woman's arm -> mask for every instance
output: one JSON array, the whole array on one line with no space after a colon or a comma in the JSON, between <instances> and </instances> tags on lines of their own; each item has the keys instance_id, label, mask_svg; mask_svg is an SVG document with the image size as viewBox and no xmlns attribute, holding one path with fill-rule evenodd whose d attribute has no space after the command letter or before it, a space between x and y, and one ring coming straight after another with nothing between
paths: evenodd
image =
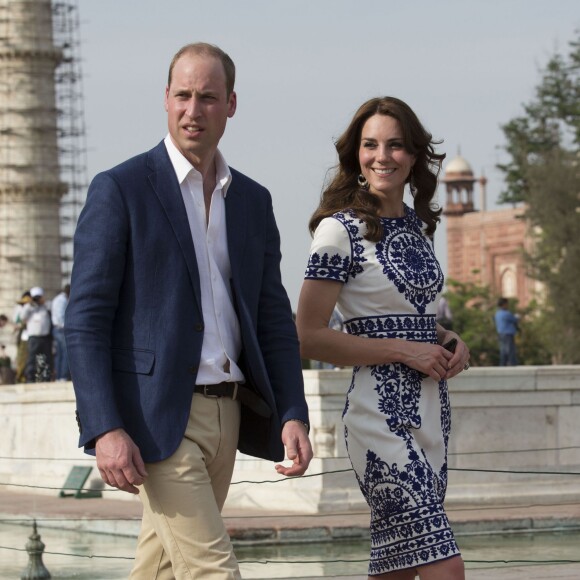
<instances>
[{"instance_id":1,"label":"woman's arm","mask_svg":"<svg viewBox=\"0 0 580 580\"><path fill-rule=\"evenodd\" d=\"M301 291L297 315L297 325L301 346L301 353L303 357L332 363L339 366L386 364L396 362L400 362L425 374L437 381L455 375L463 369L463 364L459 365L458 361L462 361L465 354L463 342L455 355L438 345L395 339L378 339L356 336L330 329L328 324L342 286L340 282L324 280L305 280ZM446 336L447 331L442 328L441 337ZM455 359L457 363L449 365Z\"/></svg>"}]
</instances>

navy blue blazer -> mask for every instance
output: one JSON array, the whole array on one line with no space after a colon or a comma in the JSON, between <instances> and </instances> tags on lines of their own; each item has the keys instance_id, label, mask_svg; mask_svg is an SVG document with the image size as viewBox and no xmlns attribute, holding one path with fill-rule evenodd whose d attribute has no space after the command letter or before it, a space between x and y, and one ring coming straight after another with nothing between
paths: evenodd
<instances>
[{"instance_id":1,"label":"navy blue blazer","mask_svg":"<svg viewBox=\"0 0 580 580\"><path fill-rule=\"evenodd\" d=\"M201 306L200 280L190 228L178 182L163 141L155 148L93 178L75 233L71 293L65 320L65 331L80 431L79 445L94 453L95 437L120 426L133 438L146 462L161 461L175 452L183 437L189 415L202 345L204 324ZM280 426L290 418L308 422L297 336L288 298L282 285L280 270L280 241L268 190L232 168L232 180L226 198L227 237L232 274L231 285L241 328L243 351L239 363L249 384L273 410L269 418L261 417L242 405L239 451L277 462L284 457Z\"/></svg>"}]
</instances>

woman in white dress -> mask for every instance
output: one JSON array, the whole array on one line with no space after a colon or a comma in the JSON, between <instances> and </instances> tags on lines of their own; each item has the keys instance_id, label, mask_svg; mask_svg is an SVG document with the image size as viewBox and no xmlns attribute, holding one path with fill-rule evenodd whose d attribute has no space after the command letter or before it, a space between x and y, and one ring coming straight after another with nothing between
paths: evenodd
<instances>
[{"instance_id":1,"label":"woman in white dress","mask_svg":"<svg viewBox=\"0 0 580 580\"><path fill-rule=\"evenodd\" d=\"M445 279L434 255L432 240L442 210L432 207L439 169L445 155L435 153L432 139L407 104L390 96L371 100L363 104L336 145L340 161L333 179L324 191L309 225L314 237L296 318L303 356L341 366L354 366L343 415L345 438L349 454L359 485L371 509L371 550L368 574L374 579L410 580L418 573L421 580L464 580L463 562L443 508L447 479L447 442L451 425L447 381L469 367L469 350L458 335L435 323L437 304ZM344 318L346 333L329 329L328 322L336 304ZM405 184L410 186L414 209L403 203Z\"/></svg>"}]
</instances>

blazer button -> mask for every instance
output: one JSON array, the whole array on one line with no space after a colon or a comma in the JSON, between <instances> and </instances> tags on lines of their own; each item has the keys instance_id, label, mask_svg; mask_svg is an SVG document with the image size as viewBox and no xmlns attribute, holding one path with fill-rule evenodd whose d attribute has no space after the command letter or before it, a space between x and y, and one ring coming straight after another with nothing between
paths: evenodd
<instances>
[{"instance_id":1,"label":"blazer button","mask_svg":"<svg viewBox=\"0 0 580 580\"><path fill-rule=\"evenodd\" d=\"M200 332L204 330L204 326L203 323L197 323L196 325L195 323L194 329L195 331Z\"/></svg>"},{"instance_id":2,"label":"blazer button","mask_svg":"<svg viewBox=\"0 0 580 580\"><path fill-rule=\"evenodd\" d=\"M190 366L189 369L188 368L190 374L196 374L198 370L198 367L196 366Z\"/></svg>"}]
</instances>

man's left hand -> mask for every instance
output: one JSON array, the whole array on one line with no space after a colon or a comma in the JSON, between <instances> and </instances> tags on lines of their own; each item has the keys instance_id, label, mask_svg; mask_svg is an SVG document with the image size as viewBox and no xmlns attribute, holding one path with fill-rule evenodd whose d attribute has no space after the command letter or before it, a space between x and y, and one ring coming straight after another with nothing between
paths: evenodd
<instances>
[{"instance_id":1,"label":"man's left hand","mask_svg":"<svg viewBox=\"0 0 580 580\"><path fill-rule=\"evenodd\" d=\"M279 464L274 467L278 473L287 476L299 476L304 474L313 456L313 453L306 426L299 421L289 420L284 425L282 431L282 441L286 449L287 458L293 462L289 468Z\"/></svg>"}]
</instances>

